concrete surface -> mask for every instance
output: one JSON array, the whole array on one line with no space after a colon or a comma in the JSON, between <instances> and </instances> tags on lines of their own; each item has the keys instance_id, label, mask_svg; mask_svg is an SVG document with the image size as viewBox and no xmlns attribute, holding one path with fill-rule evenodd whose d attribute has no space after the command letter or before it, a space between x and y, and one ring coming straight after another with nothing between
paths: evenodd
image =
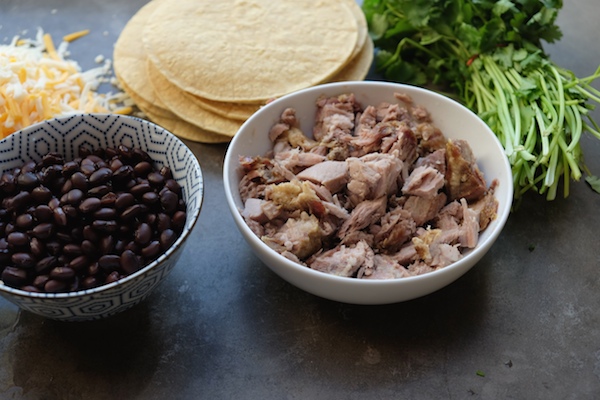
<instances>
[{"instance_id":1,"label":"concrete surface","mask_svg":"<svg viewBox=\"0 0 600 400\"><path fill-rule=\"evenodd\" d=\"M572 185L570 198L548 202L538 196L528 196L511 218L493 249L474 269L453 284L429 296L404 303L385 306L355 306L319 299L287 284L260 263L238 233L226 207L221 175L225 145L204 145L187 142L201 161L205 179L205 199L202 214L177 268L149 299L128 312L103 321L86 323L57 323L19 310L5 299L0 299L0 399L416 399L600 399L600 264L599 259L600 197L582 182ZM93 32L70 46L72 56L86 69L93 66L96 55L111 57L113 45L126 22L146 1L142 0L1 0L0 5L0 41L4 43L16 34L33 35L38 25L55 37L87 27ZM592 73L600 63L599 2L595 0L567 1L559 19L565 37L547 49L556 62L583 77ZM600 141L585 137L584 148L589 167L600 176Z\"/></svg>"}]
</instances>

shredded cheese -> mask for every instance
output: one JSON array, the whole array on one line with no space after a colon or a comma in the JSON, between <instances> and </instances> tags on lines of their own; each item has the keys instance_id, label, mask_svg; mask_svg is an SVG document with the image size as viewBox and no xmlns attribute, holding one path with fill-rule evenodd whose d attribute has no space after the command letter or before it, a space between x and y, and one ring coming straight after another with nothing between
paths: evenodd
<instances>
[{"instance_id":1,"label":"shredded cheese","mask_svg":"<svg viewBox=\"0 0 600 400\"><path fill-rule=\"evenodd\" d=\"M86 35L88 31L81 31L65 36L59 46L55 47L50 35L39 29L35 39L22 39L15 37L9 45L0 45L0 139L16 131L46 119L81 112L109 112L126 114L131 112L131 107L123 105L128 97L124 92L99 94L96 91L101 83L110 81L110 60L106 60L102 66L82 72L80 67L75 61L66 59L68 42Z\"/></svg>"},{"instance_id":2,"label":"shredded cheese","mask_svg":"<svg viewBox=\"0 0 600 400\"><path fill-rule=\"evenodd\" d=\"M63 37L63 41L67 42L71 42L84 36L88 34L89 34L90 30L88 29L84 30L83 30L75 32L68 34Z\"/></svg>"}]
</instances>

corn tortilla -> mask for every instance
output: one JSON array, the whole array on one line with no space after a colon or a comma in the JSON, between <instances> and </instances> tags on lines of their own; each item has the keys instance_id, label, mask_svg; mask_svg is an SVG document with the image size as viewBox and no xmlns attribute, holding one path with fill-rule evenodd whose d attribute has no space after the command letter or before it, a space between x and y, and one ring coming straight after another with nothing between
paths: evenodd
<instances>
[{"instance_id":1,"label":"corn tortilla","mask_svg":"<svg viewBox=\"0 0 600 400\"><path fill-rule=\"evenodd\" d=\"M220 115L226 118L230 118L236 120L244 121L247 119L261 107L261 104L247 104L239 103L219 102L206 99L192 94L182 90L180 93L187 101L198 104L201 107L216 114Z\"/></svg>"},{"instance_id":2,"label":"corn tortilla","mask_svg":"<svg viewBox=\"0 0 600 400\"><path fill-rule=\"evenodd\" d=\"M372 64L374 56L374 45L371 39L367 38L361 50L353 60L341 71L328 81L332 82L349 81L364 80L368 74Z\"/></svg>"},{"instance_id":3,"label":"corn tortilla","mask_svg":"<svg viewBox=\"0 0 600 400\"><path fill-rule=\"evenodd\" d=\"M192 0L183 0L175 2L163 2L158 5L148 20L142 36L147 55L162 74L176 86L195 95L214 101L245 103L259 103L324 81L338 73L351 58L358 42L358 23L347 3L327 0L227 0L200 2Z\"/></svg>"},{"instance_id":4,"label":"corn tortilla","mask_svg":"<svg viewBox=\"0 0 600 400\"><path fill-rule=\"evenodd\" d=\"M181 138L197 142L206 143L224 143L230 141L231 137L222 135L204 130L187 122L182 120L170 111L159 108L152 104L147 102L138 96L125 85L123 85L123 89L133 100L138 108L153 122L161 126Z\"/></svg>"},{"instance_id":5,"label":"corn tortilla","mask_svg":"<svg viewBox=\"0 0 600 400\"><path fill-rule=\"evenodd\" d=\"M128 22L121 33L115 44L113 59L113 68L117 79L139 98L165 111L166 107L157 96L149 82L146 70L146 64L147 56L141 41L143 29L146 24L149 17L155 11L159 4L159 1L155 0L148 3L140 9Z\"/></svg>"},{"instance_id":6,"label":"corn tortilla","mask_svg":"<svg viewBox=\"0 0 600 400\"><path fill-rule=\"evenodd\" d=\"M184 120L203 129L232 137L238 131L242 124L242 121L229 119L209 111L201 107L196 103L188 101L182 93L183 91L166 79L150 60L147 61L147 71L151 84L159 97L172 113Z\"/></svg>"}]
</instances>

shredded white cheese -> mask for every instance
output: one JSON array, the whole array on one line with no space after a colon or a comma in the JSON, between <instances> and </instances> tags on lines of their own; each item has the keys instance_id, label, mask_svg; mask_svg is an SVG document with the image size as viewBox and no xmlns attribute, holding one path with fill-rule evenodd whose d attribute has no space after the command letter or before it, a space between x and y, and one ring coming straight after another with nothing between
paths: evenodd
<instances>
[{"instance_id":1,"label":"shredded white cheese","mask_svg":"<svg viewBox=\"0 0 600 400\"><path fill-rule=\"evenodd\" d=\"M131 112L130 107L120 107L128 97L123 92L99 94L96 91L101 83L111 81L111 60L104 60L102 65L83 72L77 62L66 59L68 52L68 42L63 40L56 49L50 36L39 29L35 39L20 39L16 37L7 45L0 45L0 139L18 130L40 121L54 117L83 112L102 112L125 113ZM77 32L66 38L70 40L83 36L83 32Z\"/></svg>"}]
</instances>

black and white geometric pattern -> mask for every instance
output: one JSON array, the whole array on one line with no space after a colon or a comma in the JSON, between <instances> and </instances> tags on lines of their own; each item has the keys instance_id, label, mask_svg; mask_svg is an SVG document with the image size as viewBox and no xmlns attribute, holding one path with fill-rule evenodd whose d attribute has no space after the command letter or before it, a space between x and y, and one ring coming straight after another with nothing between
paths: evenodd
<instances>
[{"instance_id":1,"label":"black and white geometric pattern","mask_svg":"<svg viewBox=\"0 0 600 400\"><path fill-rule=\"evenodd\" d=\"M197 158L185 144L175 136L161 127L142 119L114 114L79 114L41 122L13 134L0 142L0 172L6 172L31 160L38 161L49 152L59 152L67 160L77 157L79 148L83 146L93 149L123 145L139 148L147 152L154 161L157 168L167 165L182 188L183 198L187 206L187 219L184 231L169 251L141 270L117 282L92 289L69 293L30 293L9 287L0 282L0 295L24 309L52 319L68 321L80 321L104 318L132 307L147 297L150 293L172 269L179 258L187 237L198 219L203 199L203 177Z\"/></svg>"}]
</instances>

